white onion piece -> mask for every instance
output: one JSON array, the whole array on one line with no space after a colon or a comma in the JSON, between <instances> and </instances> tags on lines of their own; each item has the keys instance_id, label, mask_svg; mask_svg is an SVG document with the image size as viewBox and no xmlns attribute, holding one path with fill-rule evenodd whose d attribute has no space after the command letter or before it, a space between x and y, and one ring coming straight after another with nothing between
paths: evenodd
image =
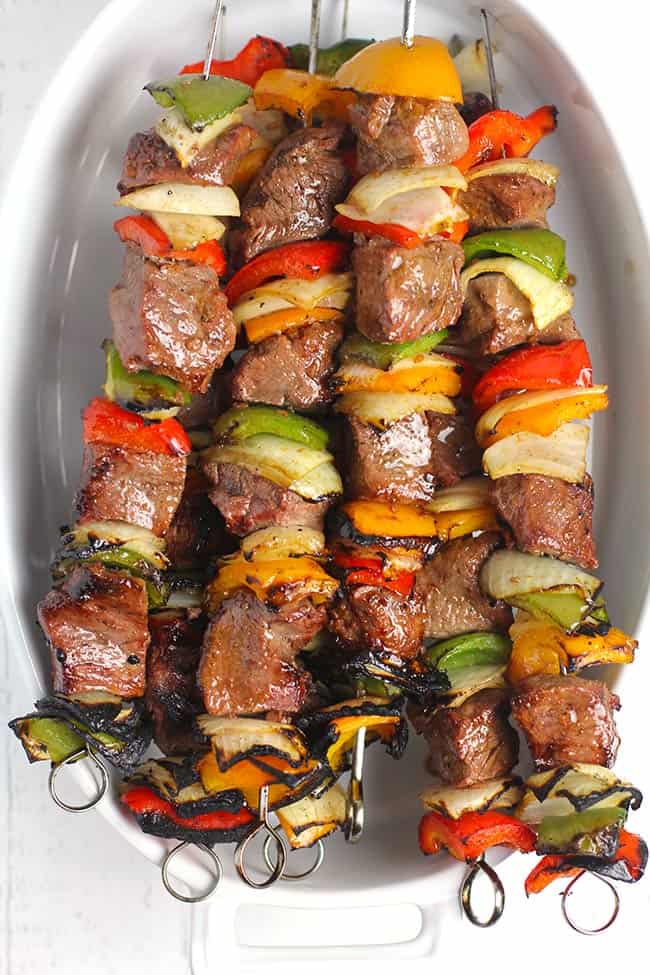
<instances>
[{"instance_id":1,"label":"white onion piece","mask_svg":"<svg viewBox=\"0 0 650 975\"><path fill-rule=\"evenodd\" d=\"M479 164L468 171L466 175L468 183L486 176L506 174L528 175L550 186L555 186L561 171L555 166L536 159L524 158L508 158Z\"/></svg>"},{"instance_id":2,"label":"white onion piece","mask_svg":"<svg viewBox=\"0 0 650 975\"><path fill-rule=\"evenodd\" d=\"M476 426L475 435L479 445L483 446L496 430L498 424L503 417L519 411L539 406L543 406L567 399L579 398L585 402L599 397L608 391L606 384L588 387L557 387L553 389L528 392L509 396L500 400L482 414Z\"/></svg>"},{"instance_id":3,"label":"white onion piece","mask_svg":"<svg viewBox=\"0 0 650 975\"><path fill-rule=\"evenodd\" d=\"M362 392L353 392L342 395L336 402L336 411L355 416L362 420L382 427L414 413L429 411L445 414L455 414L455 408L452 400L441 394Z\"/></svg>"},{"instance_id":4,"label":"white onion piece","mask_svg":"<svg viewBox=\"0 0 650 975\"><path fill-rule=\"evenodd\" d=\"M369 214L349 203L338 204L335 208L339 214L353 220L370 222L376 224L398 224L424 237L428 237L441 232L450 232L455 224L468 219L468 215L464 209L452 201L451 197L442 188L435 186L422 189L412 190L392 196Z\"/></svg>"},{"instance_id":5,"label":"white onion piece","mask_svg":"<svg viewBox=\"0 0 650 975\"><path fill-rule=\"evenodd\" d=\"M145 211L180 213L200 215L240 216L239 200L233 190L225 186L206 186L169 182L138 189L121 197L114 205Z\"/></svg>"},{"instance_id":6,"label":"white onion piece","mask_svg":"<svg viewBox=\"0 0 650 975\"><path fill-rule=\"evenodd\" d=\"M236 110L208 124L200 131L194 131L186 123L181 111L176 108L172 108L161 117L155 127L155 131L164 142L174 150L182 167L187 167L198 153L227 129L241 120L240 113Z\"/></svg>"},{"instance_id":7,"label":"white onion piece","mask_svg":"<svg viewBox=\"0 0 650 975\"><path fill-rule=\"evenodd\" d=\"M240 324L254 317L284 308L295 307L309 309L324 307L345 308L353 282L353 275L347 272L340 274L327 274L311 281L294 278L285 278L270 282L245 293L233 309L233 315L236 323Z\"/></svg>"},{"instance_id":8,"label":"white onion piece","mask_svg":"<svg viewBox=\"0 0 650 975\"><path fill-rule=\"evenodd\" d=\"M294 765L300 764L307 756L308 752L307 742L301 732L294 725L249 718L226 718L205 714L196 719L200 731L211 740L220 768L224 769L238 758L246 756L253 747L262 746L272 749L273 753L285 758Z\"/></svg>"},{"instance_id":9,"label":"white onion piece","mask_svg":"<svg viewBox=\"0 0 650 975\"><path fill-rule=\"evenodd\" d=\"M149 214L161 228L170 240L173 248L178 250L189 249L209 240L220 240L226 232L226 225L216 217L154 211Z\"/></svg>"},{"instance_id":10,"label":"white onion piece","mask_svg":"<svg viewBox=\"0 0 650 975\"><path fill-rule=\"evenodd\" d=\"M252 97L245 105L236 110L240 122L254 129L258 136L257 142L253 144L252 149L268 146L274 146L288 135L284 112L277 109L270 109L260 110L255 107Z\"/></svg>"},{"instance_id":11,"label":"white onion piece","mask_svg":"<svg viewBox=\"0 0 650 975\"><path fill-rule=\"evenodd\" d=\"M548 436L527 432L517 433L496 442L484 451L482 463L484 471L493 479L514 474L530 474L535 473L562 479L570 483L582 484L586 471L586 458L589 435L589 427L575 423L565 423Z\"/></svg>"},{"instance_id":12,"label":"white onion piece","mask_svg":"<svg viewBox=\"0 0 650 975\"><path fill-rule=\"evenodd\" d=\"M492 598L507 600L511 597L533 592L541 592L558 588L576 587L589 599L595 595L601 586L599 579L576 566L551 557L533 555L512 550L498 550L488 558L481 569L480 578L480 585L483 591Z\"/></svg>"},{"instance_id":13,"label":"white onion piece","mask_svg":"<svg viewBox=\"0 0 650 975\"><path fill-rule=\"evenodd\" d=\"M375 172L369 174L357 182L349 194L345 203L368 215L375 213L389 198L415 190L421 190L430 187L448 187L454 189L465 189L467 185L466 180L462 173L454 166L422 166L389 169L379 173Z\"/></svg>"},{"instance_id":14,"label":"white onion piece","mask_svg":"<svg viewBox=\"0 0 650 975\"><path fill-rule=\"evenodd\" d=\"M325 549L325 538L323 533L312 528L301 526L271 526L254 532L243 539L240 544L240 550L242 555L256 561L277 560L296 555L322 555Z\"/></svg>"},{"instance_id":15,"label":"white onion piece","mask_svg":"<svg viewBox=\"0 0 650 975\"><path fill-rule=\"evenodd\" d=\"M458 707L470 696L482 689L505 687L505 679L506 665L498 664L484 664L451 669L448 674L451 686L447 691L443 692L444 696L449 699L448 706L453 707Z\"/></svg>"},{"instance_id":16,"label":"white onion piece","mask_svg":"<svg viewBox=\"0 0 650 975\"><path fill-rule=\"evenodd\" d=\"M518 818L527 823L536 824L546 817L569 815L576 811L576 805L585 808L596 808L619 807L627 804L637 791L630 784L619 779L614 772L602 766L580 763L565 767L564 775L559 776L547 792L548 785L557 775L557 768L530 776L526 781L526 789L516 812ZM541 801L538 795L545 796ZM574 805L572 798L578 801Z\"/></svg>"},{"instance_id":17,"label":"white onion piece","mask_svg":"<svg viewBox=\"0 0 650 975\"><path fill-rule=\"evenodd\" d=\"M89 537L93 536L109 544L117 546L123 545L131 551L140 554L150 562L163 570L168 567L168 560L164 554L166 546L165 541L155 535L147 529L119 521L101 521L99 522L88 522L76 525L72 532L74 545L79 547L88 543Z\"/></svg>"},{"instance_id":18,"label":"white onion piece","mask_svg":"<svg viewBox=\"0 0 650 975\"><path fill-rule=\"evenodd\" d=\"M432 500L427 504L427 508L434 513L465 510L489 506L489 478L478 476L464 478L453 486L436 491Z\"/></svg>"},{"instance_id":19,"label":"white onion piece","mask_svg":"<svg viewBox=\"0 0 650 975\"><path fill-rule=\"evenodd\" d=\"M510 778L488 780L467 788L458 788L448 787L427 789L420 796L425 806L430 809L456 820L466 812L481 812L493 809L511 809L519 802L523 794L523 786Z\"/></svg>"},{"instance_id":20,"label":"white onion piece","mask_svg":"<svg viewBox=\"0 0 650 975\"><path fill-rule=\"evenodd\" d=\"M293 849L306 848L344 824L346 819L347 803L345 791L336 783L318 797L308 796L296 802L276 810L277 817Z\"/></svg>"},{"instance_id":21,"label":"white onion piece","mask_svg":"<svg viewBox=\"0 0 650 975\"><path fill-rule=\"evenodd\" d=\"M500 273L508 277L522 294L529 300L536 328L541 331L560 316L570 311L573 305L573 294L564 282L553 280L545 274L521 260L511 257L497 257L474 261L461 272L460 281L463 292L466 293L469 284L474 278L487 273Z\"/></svg>"},{"instance_id":22,"label":"white onion piece","mask_svg":"<svg viewBox=\"0 0 650 975\"><path fill-rule=\"evenodd\" d=\"M463 93L480 92L491 97L491 91L488 68L487 52L485 42L481 39L466 43L455 56L453 60L461 82Z\"/></svg>"}]
</instances>

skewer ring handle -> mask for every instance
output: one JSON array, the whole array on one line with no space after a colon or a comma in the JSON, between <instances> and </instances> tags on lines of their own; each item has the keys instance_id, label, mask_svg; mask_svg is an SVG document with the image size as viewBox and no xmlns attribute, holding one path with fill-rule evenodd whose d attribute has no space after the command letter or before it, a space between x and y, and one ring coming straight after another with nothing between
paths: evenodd
<instances>
[{"instance_id":1,"label":"skewer ring handle","mask_svg":"<svg viewBox=\"0 0 650 975\"><path fill-rule=\"evenodd\" d=\"M494 868L481 856L472 863L464 879L460 889L460 897L461 909L470 922L478 927L485 928L492 926L500 919L503 914L505 906L505 891L501 880ZM477 915L472 904L472 893L474 882L481 872L485 874L491 883L494 897L493 911L488 918L482 918Z\"/></svg>"},{"instance_id":2,"label":"skewer ring handle","mask_svg":"<svg viewBox=\"0 0 650 975\"><path fill-rule=\"evenodd\" d=\"M95 807L106 793L109 780L108 773L103 762L92 750L89 746L85 746L72 754L59 763L51 767L48 779L48 789L52 799L58 807L70 813L82 813ZM56 780L63 767L88 759L100 775L100 780L96 794L88 801L79 805L74 805L67 802L58 794L56 787Z\"/></svg>"},{"instance_id":3,"label":"skewer ring handle","mask_svg":"<svg viewBox=\"0 0 650 975\"><path fill-rule=\"evenodd\" d=\"M620 907L620 900L618 892L614 886L610 881L596 873L590 875L596 878L608 887L613 897L614 905L610 917L601 925L593 929L582 927L571 915L568 908L568 899L574 886L584 875L586 871L582 871L573 878L562 893L561 898L561 907L564 918L568 925L575 931L580 934L589 936L601 933L608 929L615 921L619 913Z\"/></svg>"},{"instance_id":4,"label":"skewer ring handle","mask_svg":"<svg viewBox=\"0 0 650 975\"><path fill-rule=\"evenodd\" d=\"M234 856L235 867L241 879L250 887L256 889L265 889L273 884L283 876L287 860L287 852L282 837L276 828L269 821L269 786L265 785L260 788L259 799L259 821L243 839L236 846ZM258 881L251 877L247 869L245 861L246 850L254 838L262 832L266 832L266 842L276 842L277 857L274 865L271 860L266 858L266 843L265 846L265 858L270 871L269 877L262 881Z\"/></svg>"},{"instance_id":5,"label":"skewer ring handle","mask_svg":"<svg viewBox=\"0 0 650 975\"><path fill-rule=\"evenodd\" d=\"M164 858L161 869L161 876L164 887L174 898L182 902L191 904L203 902L212 897L221 881L223 873L223 869L220 859L213 849L202 843L191 844L187 841L182 841L170 850ZM176 855L189 846L193 846L199 849L209 857L214 867L214 872L212 882L208 889L202 893L195 895L183 895L174 888L170 880L168 871L170 863Z\"/></svg>"},{"instance_id":6,"label":"skewer ring handle","mask_svg":"<svg viewBox=\"0 0 650 975\"><path fill-rule=\"evenodd\" d=\"M321 839L318 839L315 846L316 852L316 858L313 864L301 873L288 873L284 870L280 879L284 881L295 882L303 880L317 872L324 860L325 852L325 848ZM271 849L272 837L268 834L264 842L263 851L264 859L270 871L275 870L277 864L274 864L271 858Z\"/></svg>"}]
</instances>

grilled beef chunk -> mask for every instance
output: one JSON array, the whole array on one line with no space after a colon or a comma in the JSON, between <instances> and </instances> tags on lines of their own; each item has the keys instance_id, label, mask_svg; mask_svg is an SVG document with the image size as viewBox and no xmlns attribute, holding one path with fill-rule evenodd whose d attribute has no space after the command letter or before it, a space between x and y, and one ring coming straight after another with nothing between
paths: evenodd
<instances>
[{"instance_id":1,"label":"grilled beef chunk","mask_svg":"<svg viewBox=\"0 0 650 975\"><path fill-rule=\"evenodd\" d=\"M138 452L123 447L106 444L86 444L84 448L81 484L76 499L80 523L105 520L122 521L148 529L158 536L164 536L168 530L181 499L185 480L186 458L148 451Z\"/></svg>"},{"instance_id":2,"label":"grilled beef chunk","mask_svg":"<svg viewBox=\"0 0 650 975\"><path fill-rule=\"evenodd\" d=\"M150 637L147 624L148 603L144 581L122 573L110 571L99 565L87 565L73 569L60 586L50 591L38 605L38 619L51 651L53 692L69 695L100 691L126 698L140 697L144 692L146 657Z\"/></svg>"},{"instance_id":3,"label":"grilled beef chunk","mask_svg":"<svg viewBox=\"0 0 650 975\"><path fill-rule=\"evenodd\" d=\"M130 244L126 248L122 279L110 294L110 313L114 328L114 338L121 360L129 371L145 369L171 377L191 392L204 392L208 389L214 370L220 367L235 345L236 328L224 294L220 289L218 277L210 267L185 261L168 261L145 258L140 247Z\"/></svg>"},{"instance_id":4,"label":"grilled beef chunk","mask_svg":"<svg viewBox=\"0 0 650 975\"><path fill-rule=\"evenodd\" d=\"M463 302L459 279L464 260L463 249L451 241L435 238L423 245L410 249L401 247L379 237L375 237L355 247L352 256L352 268L356 275L356 324L359 331L372 340L384 342L401 342L411 340L455 324L461 312Z\"/></svg>"},{"instance_id":5,"label":"grilled beef chunk","mask_svg":"<svg viewBox=\"0 0 650 975\"><path fill-rule=\"evenodd\" d=\"M442 546L417 574L416 590L423 600L426 614L425 625L425 637L439 639L474 631L507 630L513 619L511 609L500 601L492 602L481 591L479 585L479 573L484 562L500 543L500 536L493 532L485 532L476 537L466 536L453 540Z\"/></svg>"},{"instance_id":6,"label":"grilled beef chunk","mask_svg":"<svg viewBox=\"0 0 650 975\"><path fill-rule=\"evenodd\" d=\"M387 589L369 585L355 585L338 594L330 608L329 628L347 649L358 651L374 650L392 653L405 659L415 658L421 649L424 632L424 611L421 597L414 593L407 597Z\"/></svg>"},{"instance_id":7,"label":"grilled beef chunk","mask_svg":"<svg viewBox=\"0 0 650 975\"><path fill-rule=\"evenodd\" d=\"M613 712L620 709L620 700L603 682L571 676L540 675L527 678L516 687L511 704L512 717L522 728L538 771L575 762L611 767L614 763L619 743Z\"/></svg>"},{"instance_id":8,"label":"grilled beef chunk","mask_svg":"<svg viewBox=\"0 0 650 975\"><path fill-rule=\"evenodd\" d=\"M244 536L258 529L273 525L291 526L296 524L322 530L325 515L332 502L327 499L320 501L310 501L262 476L256 474L244 467L234 464L203 460L203 469L211 485L209 496L213 504L218 508L225 520L228 531L239 536Z\"/></svg>"},{"instance_id":9,"label":"grilled beef chunk","mask_svg":"<svg viewBox=\"0 0 650 975\"><path fill-rule=\"evenodd\" d=\"M436 166L452 163L464 155L469 145L469 137L466 125L454 104L448 101L433 101L399 96L362 94L350 111L350 120L358 138L358 169L361 174L379 170L417 166Z\"/></svg>"},{"instance_id":10,"label":"grilled beef chunk","mask_svg":"<svg viewBox=\"0 0 650 975\"><path fill-rule=\"evenodd\" d=\"M508 691L493 688L479 691L468 698L458 707L438 706L431 711L410 705L409 715L417 732L425 737L430 747L428 766L430 772L440 778L447 785L464 788L492 779L508 775L518 760L518 736L508 721L509 708Z\"/></svg>"},{"instance_id":11,"label":"grilled beef chunk","mask_svg":"<svg viewBox=\"0 0 650 975\"><path fill-rule=\"evenodd\" d=\"M345 127L337 124L328 124L318 128L297 129L278 144L243 199L240 220L229 236L230 253L234 266L242 265L264 250L293 242L321 237L329 230L334 214L334 205L345 197L349 178L340 150Z\"/></svg>"},{"instance_id":12,"label":"grilled beef chunk","mask_svg":"<svg viewBox=\"0 0 650 975\"><path fill-rule=\"evenodd\" d=\"M200 150L187 167L181 166L176 154L153 129L135 134L130 139L123 164L122 174L117 188L121 195L146 186L168 182L192 183L210 185L229 185L241 161L251 148L256 136L255 130L240 123L230 128Z\"/></svg>"},{"instance_id":13,"label":"grilled beef chunk","mask_svg":"<svg viewBox=\"0 0 650 975\"><path fill-rule=\"evenodd\" d=\"M598 566L592 533L593 487L589 477L583 485L570 484L560 479L536 474L506 476L490 482L490 494L499 516L510 526L517 549L537 555L548 555L589 568Z\"/></svg>"},{"instance_id":14,"label":"grilled beef chunk","mask_svg":"<svg viewBox=\"0 0 650 975\"><path fill-rule=\"evenodd\" d=\"M326 609L324 605L315 607L310 600L303 598L286 604L277 610L271 609L248 590L242 590L224 601L210 623L205 635L198 675L198 681L208 713L231 716L276 710L288 713L300 711L310 690L310 677L295 657L326 624Z\"/></svg>"},{"instance_id":15,"label":"grilled beef chunk","mask_svg":"<svg viewBox=\"0 0 650 975\"><path fill-rule=\"evenodd\" d=\"M506 275L498 273L486 273L469 282L458 327L458 338L463 345L467 345L471 354L478 356L495 355L521 344L553 344L581 337L571 316L567 314L561 316L540 331L535 325L529 300L519 290Z\"/></svg>"},{"instance_id":16,"label":"grilled beef chunk","mask_svg":"<svg viewBox=\"0 0 650 975\"><path fill-rule=\"evenodd\" d=\"M481 469L481 452L475 440L472 427L464 415L448 415L428 412L427 416L432 446L432 466L438 486L443 487L451 486L463 478Z\"/></svg>"},{"instance_id":17,"label":"grilled beef chunk","mask_svg":"<svg viewBox=\"0 0 650 975\"><path fill-rule=\"evenodd\" d=\"M270 337L250 347L233 371L231 391L233 400L255 403L264 403L302 410L329 402L332 397L327 383L334 369L334 354L343 337L343 325L337 321L310 323L302 327Z\"/></svg>"},{"instance_id":18,"label":"grilled beef chunk","mask_svg":"<svg viewBox=\"0 0 650 975\"><path fill-rule=\"evenodd\" d=\"M546 212L555 202L555 188L525 173L503 173L484 176L470 181L467 190L459 193L458 202L468 214L470 225L469 232L473 233L502 228L533 227L547 227Z\"/></svg>"},{"instance_id":19,"label":"grilled beef chunk","mask_svg":"<svg viewBox=\"0 0 650 975\"><path fill-rule=\"evenodd\" d=\"M207 493L210 485L204 475L196 467L188 470L185 488L179 505L166 536L166 553L174 569L202 569L222 550L224 543L224 525L218 513L210 501Z\"/></svg>"},{"instance_id":20,"label":"grilled beef chunk","mask_svg":"<svg viewBox=\"0 0 650 975\"><path fill-rule=\"evenodd\" d=\"M151 641L147 661L146 704L152 716L155 742L166 755L183 754L198 748L192 730L193 718L203 710L202 699L196 683L196 676L207 619L195 611L166 611L150 616Z\"/></svg>"}]
</instances>

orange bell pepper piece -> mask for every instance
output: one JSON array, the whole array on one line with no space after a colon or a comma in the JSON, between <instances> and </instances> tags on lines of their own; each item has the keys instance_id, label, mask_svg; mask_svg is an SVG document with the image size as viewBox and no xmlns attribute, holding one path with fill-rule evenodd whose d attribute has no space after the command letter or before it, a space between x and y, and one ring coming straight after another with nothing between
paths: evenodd
<instances>
[{"instance_id":1,"label":"orange bell pepper piece","mask_svg":"<svg viewBox=\"0 0 650 975\"><path fill-rule=\"evenodd\" d=\"M554 131L557 125L557 109L550 104L538 109L526 117L522 117L512 112L499 110L488 113L480 117L469 126L470 145L465 155L455 162L455 166L463 172L481 163L505 157L509 158L527 156L544 136Z\"/></svg>"},{"instance_id":2,"label":"orange bell pepper piece","mask_svg":"<svg viewBox=\"0 0 650 975\"><path fill-rule=\"evenodd\" d=\"M252 344L258 343L269 337L310 322L333 321L342 318L341 314L337 309L323 308L305 309L296 308L292 309L283 309L253 318L244 323L244 326L248 340Z\"/></svg>"},{"instance_id":3,"label":"orange bell pepper piece","mask_svg":"<svg viewBox=\"0 0 650 975\"><path fill-rule=\"evenodd\" d=\"M589 418L594 412L606 409L608 405L608 395L604 393L593 396L586 396L577 391L575 396L565 398L554 403L544 404L526 409L514 410L502 417L497 424L493 432L481 444L485 448L504 438L516 433L527 431L544 436L550 435L563 424L572 420Z\"/></svg>"}]
</instances>

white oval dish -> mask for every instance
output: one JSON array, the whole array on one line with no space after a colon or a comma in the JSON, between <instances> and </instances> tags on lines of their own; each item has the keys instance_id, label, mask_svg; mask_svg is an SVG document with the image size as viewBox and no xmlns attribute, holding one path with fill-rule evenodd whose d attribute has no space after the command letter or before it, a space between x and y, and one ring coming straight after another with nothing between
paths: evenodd
<instances>
[{"instance_id":1,"label":"white oval dish","mask_svg":"<svg viewBox=\"0 0 650 975\"><path fill-rule=\"evenodd\" d=\"M48 566L60 524L69 519L80 466L82 406L100 389L103 369L100 341L110 332L106 295L118 276L122 250L112 230L114 187L129 134L150 124L156 114L141 85L202 56L211 4L205 0L114 0L75 47L43 100L16 165L5 199L1 224L5 241L0 312L4 349L2 426L4 457L0 481L4 583L0 600L10 648L25 664L26 710L47 684L47 654L34 620L36 600L49 588ZM524 112L550 101L560 108L560 134L545 141L536 155L561 166L559 200L551 215L552 227L568 239L569 265L577 277L576 318L590 348L597 381L609 383L613 408L595 424L592 467L597 491L596 530L609 607L620 626L638 633L649 580L647 485L650 472L650 348L648 283L638 271L647 260L647 242L620 156L591 98L560 48L546 36L529 12L535 4L496 2L499 77L507 107ZM412 742L405 760L395 764L374 748L368 754L366 792L369 826L359 847L345 847L340 836L328 841L325 867L310 883L283 890L281 902L322 903L341 890L359 904L387 898L429 904L448 898L457 889L462 870L446 858L427 860L417 851L418 793L426 782L419 742ZM258 30L289 42L307 37L307 2L250 0L229 9L225 45L230 54ZM469 37L479 34L478 8L472 2L419 2L417 31L448 39L454 32ZM395 35L402 25L400 0L352 1L349 34ZM101 813L143 854L159 862L169 845L141 833L114 800L102 802ZM632 734L645 665L642 659L616 680L628 714L621 723L624 738ZM324 2L322 43L337 39L338 5ZM226 887L249 899L230 868L231 848L225 847ZM630 756L643 754L626 743L626 776L635 776ZM201 873L189 867L182 876L194 880Z\"/></svg>"}]
</instances>

